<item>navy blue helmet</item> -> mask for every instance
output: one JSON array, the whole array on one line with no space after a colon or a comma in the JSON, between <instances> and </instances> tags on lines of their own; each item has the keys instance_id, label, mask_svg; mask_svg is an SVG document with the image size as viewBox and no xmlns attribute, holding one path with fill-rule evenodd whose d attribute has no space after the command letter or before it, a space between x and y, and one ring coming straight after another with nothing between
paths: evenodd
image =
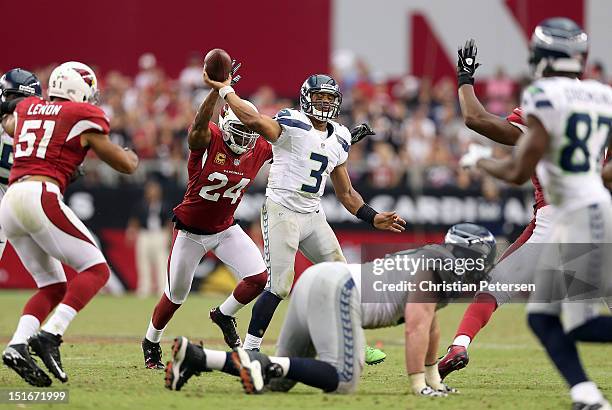
<instances>
[{"instance_id":1,"label":"navy blue helmet","mask_svg":"<svg viewBox=\"0 0 612 410\"><path fill-rule=\"evenodd\" d=\"M301 87L300 94L300 108L304 113L321 121L325 121L337 118L340 112L340 108L342 101L342 96L337 83L331 76L324 74L316 74L308 77ZM333 102L312 102L312 95L315 93L326 93L334 96Z\"/></svg>"},{"instance_id":2,"label":"navy blue helmet","mask_svg":"<svg viewBox=\"0 0 612 410\"><path fill-rule=\"evenodd\" d=\"M0 97L3 102L18 97L37 96L42 97L42 88L39 80L36 75L26 70L19 68L15 68L5 73L0 79Z\"/></svg>"},{"instance_id":3,"label":"navy blue helmet","mask_svg":"<svg viewBox=\"0 0 612 410\"><path fill-rule=\"evenodd\" d=\"M482 258L483 262L482 269L477 269L478 272L474 272L477 277L472 279L484 279L493 266L495 261L496 253L496 241L493 235L489 230L482 226L471 223L461 223L452 226L448 231L445 237L444 241L447 246L456 257L461 258L477 260Z\"/></svg>"},{"instance_id":4,"label":"navy blue helmet","mask_svg":"<svg viewBox=\"0 0 612 410\"><path fill-rule=\"evenodd\" d=\"M567 73L580 75L584 72L588 50L588 36L580 26L570 19L562 17L557 17L544 20L535 29L530 41L530 57L529 61L534 78L538 78L556 73Z\"/></svg>"}]
</instances>

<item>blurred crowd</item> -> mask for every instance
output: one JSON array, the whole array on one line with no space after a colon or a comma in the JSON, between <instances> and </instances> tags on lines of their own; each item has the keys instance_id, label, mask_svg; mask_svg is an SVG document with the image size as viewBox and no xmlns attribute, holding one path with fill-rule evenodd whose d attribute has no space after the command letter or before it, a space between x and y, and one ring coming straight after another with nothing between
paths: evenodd
<instances>
[{"instance_id":1,"label":"blurred crowd","mask_svg":"<svg viewBox=\"0 0 612 410\"><path fill-rule=\"evenodd\" d=\"M408 75L393 81L378 77L368 64L350 53L339 52L333 59L332 74L340 84L343 94L342 112L339 121L349 127L364 122L371 124L377 134L350 148L349 169L354 184L359 187L386 188L409 187L413 189L440 188L447 186L482 189L484 196L496 195L499 188L496 182L483 178L477 173L464 171L456 164L471 141L487 142L465 126L460 115L455 78L449 77L433 81ZM198 107L208 91L203 85L201 55L191 55L178 78L169 78L152 54L143 54L139 60L139 73L132 78L115 71L108 72L99 78L102 91L102 107L111 120L111 138L120 144L133 147L143 161L137 177L144 181L152 174L164 181L185 185L187 179L185 163L187 156L186 134ZM477 93L488 111L504 117L517 106L520 91L528 79L509 78L500 67L494 76L477 84ZM295 99L280 98L270 86L263 85L249 98L263 114L274 115L279 109L297 105L298 84ZM93 160L89 162L86 182L110 184L121 183L123 177L106 169ZM605 80L603 67L595 63L589 70L589 76ZM46 67L36 72L45 84L53 67ZM507 148L496 146L495 155L502 155ZM265 172L255 184L265 185Z\"/></svg>"}]
</instances>

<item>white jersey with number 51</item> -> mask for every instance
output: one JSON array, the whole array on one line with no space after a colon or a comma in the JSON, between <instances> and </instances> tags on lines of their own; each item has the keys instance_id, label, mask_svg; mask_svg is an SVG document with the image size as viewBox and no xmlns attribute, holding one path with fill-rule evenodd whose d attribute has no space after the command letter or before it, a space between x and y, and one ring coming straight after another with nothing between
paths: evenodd
<instances>
[{"instance_id":1,"label":"white jersey with number 51","mask_svg":"<svg viewBox=\"0 0 612 410\"><path fill-rule=\"evenodd\" d=\"M326 131L319 131L313 127L312 123L307 115L300 111L292 109L283 109L274 117L282 129L281 135L273 145L273 161L270 171L266 194L272 200L296 212L307 213L317 211L324 191L327 178L336 166L343 164L347 160L351 141L351 136L349 130L338 122L328 121Z\"/></svg>"},{"instance_id":2,"label":"white jersey with number 51","mask_svg":"<svg viewBox=\"0 0 612 410\"><path fill-rule=\"evenodd\" d=\"M535 82L523 92L522 102L523 116L525 120L530 114L539 119L551 137L547 151L537 166L537 175L541 182L547 202L552 205L569 211L597 202L609 200L610 196L601 179L601 168L609 134L612 130L612 88L593 80L582 81L564 77L546 77Z\"/></svg>"}]
</instances>

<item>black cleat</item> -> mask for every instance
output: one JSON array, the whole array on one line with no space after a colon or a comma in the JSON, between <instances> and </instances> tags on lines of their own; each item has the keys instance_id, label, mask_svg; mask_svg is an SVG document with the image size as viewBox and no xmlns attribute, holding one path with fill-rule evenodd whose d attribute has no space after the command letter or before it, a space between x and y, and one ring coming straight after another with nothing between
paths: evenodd
<instances>
[{"instance_id":1,"label":"black cleat","mask_svg":"<svg viewBox=\"0 0 612 410\"><path fill-rule=\"evenodd\" d=\"M26 344L16 344L7 346L2 355L3 362L8 367L12 369L17 373L28 383L33 386L40 387L49 387L52 383L51 378L39 367L34 359L30 355Z\"/></svg>"},{"instance_id":2,"label":"black cleat","mask_svg":"<svg viewBox=\"0 0 612 410\"><path fill-rule=\"evenodd\" d=\"M206 356L202 345L191 344L186 337L179 336L174 341L172 349L173 359L166 364L165 379L165 387L171 390L180 390L193 375L199 376L204 371L209 371L206 367Z\"/></svg>"},{"instance_id":3,"label":"black cleat","mask_svg":"<svg viewBox=\"0 0 612 410\"><path fill-rule=\"evenodd\" d=\"M245 393L250 394L258 394L263 393L265 386L269 384L271 378L282 377L282 370L278 364L273 364L266 355L252 350L248 350L238 347L232 352L231 357L233 363L239 374Z\"/></svg>"},{"instance_id":4,"label":"black cleat","mask_svg":"<svg viewBox=\"0 0 612 410\"><path fill-rule=\"evenodd\" d=\"M68 378L67 374L63 370L59 348L62 342L62 339L60 335L54 335L48 332L42 330L29 339L28 343L33 353L42 359L43 362L47 368L56 378L64 383L67 382Z\"/></svg>"},{"instance_id":5,"label":"black cleat","mask_svg":"<svg viewBox=\"0 0 612 410\"><path fill-rule=\"evenodd\" d=\"M152 369L164 369L164 365L162 361L162 350L160 344L152 342L145 338L144 337L141 344L144 356L145 368Z\"/></svg>"},{"instance_id":6,"label":"black cleat","mask_svg":"<svg viewBox=\"0 0 612 410\"><path fill-rule=\"evenodd\" d=\"M605 399L604 400L594 404L588 404L580 402L573 402L572 405L572 410L610 410L612 407Z\"/></svg>"},{"instance_id":7,"label":"black cleat","mask_svg":"<svg viewBox=\"0 0 612 410\"><path fill-rule=\"evenodd\" d=\"M221 313L219 307L216 307L210 310L210 318L221 330L223 334L226 343L231 349L235 348L240 347L242 343L237 331L237 326L235 318L230 316L227 316Z\"/></svg>"}]
</instances>

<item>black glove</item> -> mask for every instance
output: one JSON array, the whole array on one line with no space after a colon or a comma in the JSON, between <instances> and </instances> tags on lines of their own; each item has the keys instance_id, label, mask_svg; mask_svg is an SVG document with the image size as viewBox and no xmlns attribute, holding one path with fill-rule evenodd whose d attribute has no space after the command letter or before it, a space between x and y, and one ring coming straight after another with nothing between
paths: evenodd
<instances>
[{"instance_id":1,"label":"black glove","mask_svg":"<svg viewBox=\"0 0 612 410\"><path fill-rule=\"evenodd\" d=\"M232 60L232 64L231 75L232 75L231 86L235 85L236 83L240 81L241 77L240 75L235 75L241 66L241 63L237 63L235 59Z\"/></svg>"},{"instance_id":2,"label":"black glove","mask_svg":"<svg viewBox=\"0 0 612 410\"><path fill-rule=\"evenodd\" d=\"M375 133L368 124L364 123L363 123L351 129L351 143L352 145L358 142L364 138L370 135L375 135Z\"/></svg>"},{"instance_id":3,"label":"black glove","mask_svg":"<svg viewBox=\"0 0 612 410\"><path fill-rule=\"evenodd\" d=\"M473 77L476 70L481 64L476 63L477 47L474 40L470 38L463 47L458 49L457 73L458 87L460 87L465 84L474 84L474 79Z\"/></svg>"}]
</instances>

